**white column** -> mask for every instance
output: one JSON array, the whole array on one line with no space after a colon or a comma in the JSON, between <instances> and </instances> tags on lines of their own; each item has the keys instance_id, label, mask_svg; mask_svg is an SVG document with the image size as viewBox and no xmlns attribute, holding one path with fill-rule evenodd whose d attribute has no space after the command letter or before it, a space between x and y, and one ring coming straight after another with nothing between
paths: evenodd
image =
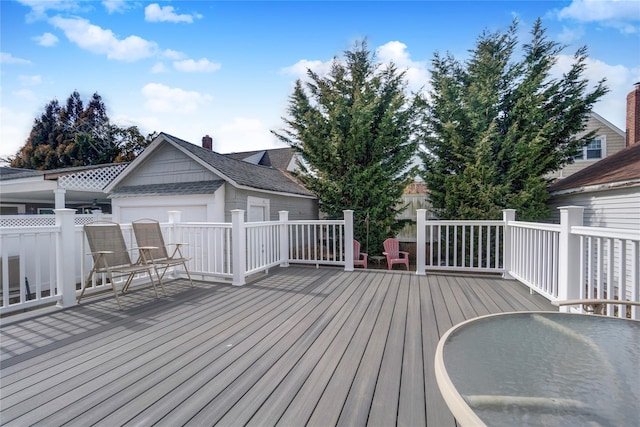
<instances>
[{"instance_id":1,"label":"white column","mask_svg":"<svg viewBox=\"0 0 640 427\"><path fill-rule=\"evenodd\" d=\"M245 284L246 260L246 239L244 215L244 210L235 209L231 211L232 217L232 251L233 285L240 286Z\"/></svg>"},{"instance_id":2,"label":"white column","mask_svg":"<svg viewBox=\"0 0 640 427\"><path fill-rule=\"evenodd\" d=\"M61 295L61 299L57 303L57 307L68 307L76 305L76 292L75 267L78 254L76 252L75 243L75 210L71 209L55 209L56 221L56 227L60 227L60 233L56 243L56 279L58 291Z\"/></svg>"},{"instance_id":3,"label":"white column","mask_svg":"<svg viewBox=\"0 0 640 427\"><path fill-rule=\"evenodd\" d=\"M66 189L58 188L53 190L54 191L55 203L55 209L65 209L66 205L65 198Z\"/></svg>"},{"instance_id":4,"label":"white column","mask_svg":"<svg viewBox=\"0 0 640 427\"><path fill-rule=\"evenodd\" d=\"M353 244L354 237L353 216L354 210L343 210L345 226L345 235L344 239L345 251L345 271L354 271L353 259L354 261Z\"/></svg>"},{"instance_id":5,"label":"white column","mask_svg":"<svg viewBox=\"0 0 640 427\"><path fill-rule=\"evenodd\" d=\"M279 211L280 231L279 229L280 247L280 267L289 267L289 236L288 215L288 211Z\"/></svg>"},{"instance_id":6,"label":"white column","mask_svg":"<svg viewBox=\"0 0 640 427\"><path fill-rule=\"evenodd\" d=\"M504 232L503 253L503 270L502 277L505 279L514 280L510 273L512 262L512 257L514 256L512 247L511 246L511 227L509 223L516 220L516 209L504 209L503 212Z\"/></svg>"},{"instance_id":7,"label":"white column","mask_svg":"<svg viewBox=\"0 0 640 427\"><path fill-rule=\"evenodd\" d=\"M417 209L416 213L417 215L417 220L416 263L417 266L416 271L416 275L426 275L426 209Z\"/></svg>"},{"instance_id":8,"label":"white column","mask_svg":"<svg viewBox=\"0 0 640 427\"><path fill-rule=\"evenodd\" d=\"M571 226L583 226L583 214L584 208L577 206L559 207L560 213L559 259L558 272L558 300L563 300L576 299L580 297L580 288L581 284L580 271L580 258L581 254L580 237L571 234ZM570 307L566 306L559 309L562 311L570 311Z\"/></svg>"}]
</instances>

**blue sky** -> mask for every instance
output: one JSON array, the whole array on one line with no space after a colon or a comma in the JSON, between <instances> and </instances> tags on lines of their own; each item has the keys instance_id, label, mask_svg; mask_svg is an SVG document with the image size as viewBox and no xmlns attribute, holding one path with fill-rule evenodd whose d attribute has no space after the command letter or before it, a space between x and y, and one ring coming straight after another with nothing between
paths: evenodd
<instances>
[{"instance_id":1,"label":"blue sky","mask_svg":"<svg viewBox=\"0 0 640 427\"><path fill-rule=\"evenodd\" d=\"M269 131L281 129L295 79L303 77L307 67L322 73L332 60L364 37L381 62L393 62L406 71L411 89L428 88L430 62L435 52L450 53L463 61L483 30L505 31L516 16L520 22L519 39L526 42L534 20L540 17L550 39L567 45L554 72L566 71L576 50L585 44L590 51L586 76L594 83L605 76L611 91L593 110L624 131L626 95L640 79L640 1L577 0L569 1L278 1L126 1L0 0L0 157L13 156L26 140L34 120L53 98L63 103L75 89L86 102L95 91L103 97L110 120L121 126L137 125L145 134L153 131L166 132L199 145L205 133L214 137L214 150L222 153L281 147Z\"/></svg>"}]
</instances>

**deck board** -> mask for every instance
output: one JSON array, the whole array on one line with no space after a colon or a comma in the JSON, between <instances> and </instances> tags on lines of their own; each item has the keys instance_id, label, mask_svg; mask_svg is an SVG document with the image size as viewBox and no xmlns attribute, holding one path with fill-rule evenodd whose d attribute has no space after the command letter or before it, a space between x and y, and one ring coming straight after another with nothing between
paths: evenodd
<instances>
[{"instance_id":1,"label":"deck board","mask_svg":"<svg viewBox=\"0 0 640 427\"><path fill-rule=\"evenodd\" d=\"M518 282L486 277L443 275L418 276L410 272L371 270L345 272L337 268L316 268L297 266L278 269L242 287L196 281L192 289L184 279L167 283L168 297L155 298L152 288L135 289L121 298L125 310L118 310L114 298L108 295L84 299L81 305L63 310L40 310L1 318L2 339L0 357L0 424L9 426L36 425L142 425L331 425L358 426L419 425L455 426L455 422L438 391L432 363L438 340L452 325L476 316L505 311L532 310L558 310L540 296L532 295Z\"/></svg>"}]
</instances>

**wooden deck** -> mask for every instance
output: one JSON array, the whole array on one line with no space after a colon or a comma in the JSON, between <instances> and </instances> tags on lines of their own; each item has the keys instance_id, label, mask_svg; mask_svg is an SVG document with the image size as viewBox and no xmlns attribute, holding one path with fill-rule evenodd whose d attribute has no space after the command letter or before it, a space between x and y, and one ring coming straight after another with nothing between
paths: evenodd
<instances>
[{"instance_id":1,"label":"wooden deck","mask_svg":"<svg viewBox=\"0 0 640 427\"><path fill-rule=\"evenodd\" d=\"M453 325L476 316L505 311L558 310L541 297L531 295L519 282L497 279L376 271L345 272L337 268L288 267L276 269L260 279L243 287L197 282L193 289L183 280L167 283L168 297L155 298L150 288L135 290L121 298L125 310L119 311L112 296L87 298L80 306L60 311L38 311L2 318L0 424L7 426L43 425L112 426L245 425L452 426L456 423L440 396L434 376L433 361L438 338Z\"/></svg>"}]
</instances>

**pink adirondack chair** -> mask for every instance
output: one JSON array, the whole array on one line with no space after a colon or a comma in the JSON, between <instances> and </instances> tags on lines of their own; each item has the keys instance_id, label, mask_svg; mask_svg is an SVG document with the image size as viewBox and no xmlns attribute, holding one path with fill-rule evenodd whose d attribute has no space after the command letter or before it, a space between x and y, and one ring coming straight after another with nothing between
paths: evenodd
<instances>
[{"instance_id":1,"label":"pink adirondack chair","mask_svg":"<svg viewBox=\"0 0 640 427\"><path fill-rule=\"evenodd\" d=\"M385 250L382 254L386 256L387 260L388 269L391 270L394 264L404 264L407 270L409 270L409 253L405 251L399 251L399 242L397 239L389 238L383 242L384 250Z\"/></svg>"},{"instance_id":2,"label":"pink adirondack chair","mask_svg":"<svg viewBox=\"0 0 640 427\"><path fill-rule=\"evenodd\" d=\"M361 266L366 269L367 267L367 260L368 254L366 253L362 253L360 252L361 246L360 242L356 241L358 240L353 240L354 250L353 248L353 252L354 262L353 260L354 267L357 266Z\"/></svg>"}]
</instances>

